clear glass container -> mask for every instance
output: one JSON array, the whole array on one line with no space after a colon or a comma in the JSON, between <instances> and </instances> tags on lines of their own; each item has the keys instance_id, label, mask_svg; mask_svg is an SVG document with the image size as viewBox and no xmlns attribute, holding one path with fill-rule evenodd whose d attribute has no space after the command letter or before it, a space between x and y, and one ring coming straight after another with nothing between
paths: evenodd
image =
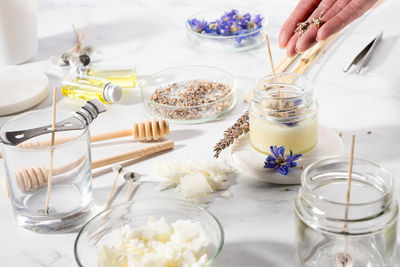
<instances>
[{"instance_id":1,"label":"clear glass container","mask_svg":"<svg viewBox=\"0 0 400 267\"><path fill-rule=\"evenodd\" d=\"M194 65L189 65L185 66L179 66L170 68L160 71L141 81L139 85L141 89L141 95L146 111L155 117L168 119L171 123L180 123L189 124L200 123L212 120L223 115L231 110L236 103L236 79L228 72L219 68L210 66ZM185 105L181 104L171 105L173 104L163 104L152 99L157 93L159 89L163 89L177 85L175 90L171 90L166 97L176 98L185 95L184 90L186 84L197 81L211 83L218 83L225 86L226 89L229 89L227 93L222 90L218 89L211 90L206 94L210 100L206 103ZM187 95L194 95L190 91Z\"/></svg>"},{"instance_id":2,"label":"clear glass container","mask_svg":"<svg viewBox=\"0 0 400 267\"><path fill-rule=\"evenodd\" d=\"M122 227L128 225L133 229L145 225L150 217L157 219L163 217L168 223L172 223L178 220L189 220L201 223L210 239L210 245L207 250L209 260L205 266L219 266L216 262L224 243L224 234L222 226L216 218L208 211L192 203L178 199L160 198L144 198L116 205L100 213L88 222L81 230L76 238L74 250L76 262L80 266L84 267L98 266L97 256L100 249L103 245L108 245L110 240L110 235L113 231Z\"/></svg>"},{"instance_id":3,"label":"clear glass container","mask_svg":"<svg viewBox=\"0 0 400 267\"><path fill-rule=\"evenodd\" d=\"M93 76L101 78L106 79L112 83L118 85L122 88L135 88L137 83L137 76L136 67L129 65L118 65L96 64L92 64L88 67L84 68L85 74L89 76Z\"/></svg>"},{"instance_id":4,"label":"clear glass container","mask_svg":"<svg viewBox=\"0 0 400 267\"><path fill-rule=\"evenodd\" d=\"M256 83L254 90L254 95L249 108L249 135L251 144L258 152L270 154L270 146L284 146L287 151L291 150L295 153L305 153L312 150L316 145L318 141L318 106L314 94L311 81L304 76L290 73L277 73L278 90L271 75L267 75L260 78Z\"/></svg>"},{"instance_id":5,"label":"clear glass container","mask_svg":"<svg viewBox=\"0 0 400 267\"><path fill-rule=\"evenodd\" d=\"M92 215L92 198L90 140L89 129L82 130L55 132L55 140L67 138L72 140L58 145L29 148L29 146L22 147L2 144L2 150L11 204L18 224L23 227L36 232L49 233L62 233L76 230L89 220ZM6 132L34 128L51 124L53 113L49 110L42 110L27 113L9 120L1 127L0 134L4 138ZM51 153L53 149L53 164L52 187L50 193L48 213L46 212L47 184L49 174ZM51 134L46 134L25 141L32 144L36 142L45 143L51 139ZM71 116L69 113L57 112L56 116L58 122Z\"/></svg>"},{"instance_id":6,"label":"clear glass container","mask_svg":"<svg viewBox=\"0 0 400 267\"><path fill-rule=\"evenodd\" d=\"M122 96L122 89L119 85L111 83L109 80L101 78L90 76L83 75L79 74L70 74L66 80L62 81L62 85L61 90L63 95L73 98L89 101L94 99L98 99L105 104L114 103L118 102Z\"/></svg>"},{"instance_id":7,"label":"clear glass container","mask_svg":"<svg viewBox=\"0 0 400 267\"><path fill-rule=\"evenodd\" d=\"M348 158L337 157L322 160L314 163L305 169L302 175L301 187L295 202L296 234L296 258L298 266L339 266L363 267L368 266L394 266L396 247L398 206L393 194L394 185L392 178L386 170L375 164L361 159L354 159L350 198L350 202L346 206L346 200L349 162ZM348 208L348 216L344 215Z\"/></svg>"},{"instance_id":8,"label":"clear glass container","mask_svg":"<svg viewBox=\"0 0 400 267\"><path fill-rule=\"evenodd\" d=\"M204 10L194 14L187 19L185 24L186 28L188 42L191 47L198 50L210 52L226 53L230 53L249 50L257 47L266 42L265 39L266 27L268 23L267 17L263 16L262 26L254 31L231 36L215 35L200 33L192 29L189 23L189 21L193 19L204 20L208 22L216 21L218 19L227 12L229 12L233 8L214 8L210 9ZM262 15L259 10L248 8L238 8L239 13L243 15L247 13L251 14L253 16L258 15Z\"/></svg>"}]
</instances>

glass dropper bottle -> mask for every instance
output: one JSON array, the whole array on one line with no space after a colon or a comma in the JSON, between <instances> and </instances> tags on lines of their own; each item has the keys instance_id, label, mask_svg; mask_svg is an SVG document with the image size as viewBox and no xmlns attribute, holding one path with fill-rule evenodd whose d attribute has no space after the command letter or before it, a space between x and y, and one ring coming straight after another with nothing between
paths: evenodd
<instances>
[{"instance_id":1,"label":"glass dropper bottle","mask_svg":"<svg viewBox=\"0 0 400 267\"><path fill-rule=\"evenodd\" d=\"M97 64L91 64L84 67L80 67L79 72L84 75L97 77L106 79L111 82L118 85L123 88L135 88L137 83L137 79L136 68L130 65L119 65Z\"/></svg>"},{"instance_id":2,"label":"glass dropper bottle","mask_svg":"<svg viewBox=\"0 0 400 267\"><path fill-rule=\"evenodd\" d=\"M87 101L94 99L98 99L102 102L107 104L111 103L115 103L119 101L122 95L122 88L118 85L110 82L109 80L101 78L77 74L73 74L75 75L70 75L67 79L62 82L61 90L64 95L72 98L81 99Z\"/></svg>"}]
</instances>

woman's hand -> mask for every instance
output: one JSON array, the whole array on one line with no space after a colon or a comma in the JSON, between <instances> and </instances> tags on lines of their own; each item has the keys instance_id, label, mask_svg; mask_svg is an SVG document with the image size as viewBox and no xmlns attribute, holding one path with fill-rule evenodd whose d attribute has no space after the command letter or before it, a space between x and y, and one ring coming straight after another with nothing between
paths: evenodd
<instances>
[{"instance_id":1,"label":"woman's hand","mask_svg":"<svg viewBox=\"0 0 400 267\"><path fill-rule=\"evenodd\" d=\"M353 21L362 15L374 5L378 0L301 0L298 4L281 29L279 36L279 46L282 48L286 48L288 56L292 57L299 53L301 53L313 46L318 41L322 41L326 39L330 36L338 32ZM304 33L300 34L295 31L299 22L305 22L305 21L309 22L310 26ZM321 14L323 15L321 19L323 25L318 28L312 23L312 19L318 19Z\"/></svg>"}]
</instances>

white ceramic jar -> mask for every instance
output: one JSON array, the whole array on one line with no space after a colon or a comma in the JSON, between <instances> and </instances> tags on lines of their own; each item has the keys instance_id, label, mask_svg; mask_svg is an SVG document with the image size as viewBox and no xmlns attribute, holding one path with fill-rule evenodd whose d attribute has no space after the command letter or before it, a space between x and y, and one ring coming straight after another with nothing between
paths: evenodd
<instances>
[{"instance_id":1,"label":"white ceramic jar","mask_svg":"<svg viewBox=\"0 0 400 267\"><path fill-rule=\"evenodd\" d=\"M7 65L23 63L31 59L37 54L37 0L0 0L0 65Z\"/></svg>"}]
</instances>

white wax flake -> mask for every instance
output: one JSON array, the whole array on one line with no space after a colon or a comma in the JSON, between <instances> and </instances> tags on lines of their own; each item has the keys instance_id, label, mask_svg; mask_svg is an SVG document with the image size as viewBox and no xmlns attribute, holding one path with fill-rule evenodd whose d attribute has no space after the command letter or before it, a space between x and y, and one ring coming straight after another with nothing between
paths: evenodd
<instances>
[{"instance_id":1,"label":"white wax flake","mask_svg":"<svg viewBox=\"0 0 400 267\"><path fill-rule=\"evenodd\" d=\"M177 191L180 192L183 197L183 198L188 199L198 196L208 195L206 194L213 192L213 190L208 182L208 181L204 173L197 172L195 173L189 173L182 177L178 186L177 187Z\"/></svg>"},{"instance_id":2,"label":"white wax flake","mask_svg":"<svg viewBox=\"0 0 400 267\"><path fill-rule=\"evenodd\" d=\"M183 162L160 161L156 162L155 168L158 174L164 178L165 178L165 182L161 182L155 189L161 191L175 187L179 197L199 204L209 203L213 201L213 192L227 189L230 185L227 176L227 174L233 171L231 167L221 160L199 161L189 159Z\"/></svg>"},{"instance_id":3,"label":"white wax flake","mask_svg":"<svg viewBox=\"0 0 400 267\"><path fill-rule=\"evenodd\" d=\"M194 222L190 220L179 220L169 225L162 216L159 220L149 219L146 225L133 229L128 226L125 226L113 231L110 235L108 244L101 247L98 252L98 267L132 267L136 266L167 267L173 266L192 267L198 267L202 266L208 262L208 256L206 251L210 245L210 239L200 222Z\"/></svg>"},{"instance_id":4,"label":"white wax flake","mask_svg":"<svg viewBox=\"0 0 400 267\"><path fill-rule=\"evenodd\" d=\"M229 191L224 191L223 194L222 192L220 196L223 198L227 199L232 197L233 195L233 193L232 192L228 190Z\"/></svg>"}]
</instances>

